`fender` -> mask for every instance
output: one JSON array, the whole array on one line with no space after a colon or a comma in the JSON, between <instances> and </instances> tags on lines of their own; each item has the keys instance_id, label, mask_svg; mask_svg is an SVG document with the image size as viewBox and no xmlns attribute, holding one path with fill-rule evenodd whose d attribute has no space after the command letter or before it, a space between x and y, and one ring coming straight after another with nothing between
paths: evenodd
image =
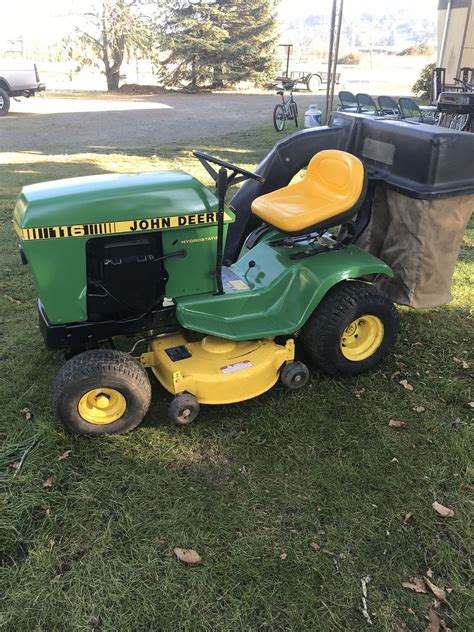
<instances>
[{"instance_id":1,"label":"fender","mask_svg":"<svg viewBox=\"0 0 474 632\"><path fill-rule=\"evenodd\" d=\"M0 75L0 87L4 88L8 93L11 92L11 87L10 85L4 77Z\"/></svg>"},{"instance_id":2,"label":"fender","mask_svg":"<svg viewBox=\"0 0 474 632\"><path fill-rule=\"evenodd\" d=\"M180 324L188 329L237 341L292 334L301 328L329 290L339 283L375 274L393 276L391 269L382 261L353 245L299 259L291 259L291 250L281 247L272 247L267 240L258 244L228 269L231 281L225 284L226 294L220 296L212 294L176 298L176 315Z\"/></svg>"}]
</instances>

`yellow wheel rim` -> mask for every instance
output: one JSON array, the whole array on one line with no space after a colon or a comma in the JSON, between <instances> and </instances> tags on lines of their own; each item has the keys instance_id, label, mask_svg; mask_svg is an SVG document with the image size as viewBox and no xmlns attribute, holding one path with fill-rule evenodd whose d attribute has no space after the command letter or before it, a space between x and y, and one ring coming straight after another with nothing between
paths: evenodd
<instances>
[{"instance_id":1,"label":"yellow wheel rim","mask_svg":"<svg viewBox=\"0 0 474 632\"><path fill-rule=\"evenodd\" d=\"M97 388L86 392L81 398L78 405L78 411L80 416L86 421L90 423L99 425L111 423L121 418L125 411L127 406L126 399L119 391L109 388Z\"/></svg>"},{"instance_id":2,"label":"yellow wheel rim","mask_svg":"<svg viewBox=\"0 0 474 632\"><path fill-rule=\"evenodd\" d=\"M343 355L346 359L355 362L365 360L375 353L381 344L384 336L384 326L381 320L377 316L371 315L362 315L350 323L343 332L340 342L340 348Z\"/></svg>"}]
</instances>

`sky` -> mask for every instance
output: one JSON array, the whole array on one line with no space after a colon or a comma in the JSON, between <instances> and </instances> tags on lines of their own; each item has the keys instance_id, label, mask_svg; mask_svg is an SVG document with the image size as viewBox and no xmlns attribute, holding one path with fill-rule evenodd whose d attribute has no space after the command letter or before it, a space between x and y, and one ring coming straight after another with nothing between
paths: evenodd
<instances>
[{"instance_id":1,"label":"sky","mask_svg":"<svg viewBox=\"0 0 474 632\"><path fill-rule=\"evenodd\" d=\"M3 5L0 24L0 40L1 48L5 48L5 41L22 36L26 38L31 37L45 42L55 41L73 30L75 22L74 13L78 13L82 7L89 7L95 0L16 0L12 2L8 0L0 0ZM369 11L373 13L383 13L389 8L395 7L410 10L413 15L436 14L438 0L378 0L367 3L356 0L344 0L344 12L346 19L356 12ZM317 8L319 12L322 8L327 7L328 15L332 4L332 0L282 0L279 11L280 17L283 22L310 14Z\"/></svg>"}]
</instances>

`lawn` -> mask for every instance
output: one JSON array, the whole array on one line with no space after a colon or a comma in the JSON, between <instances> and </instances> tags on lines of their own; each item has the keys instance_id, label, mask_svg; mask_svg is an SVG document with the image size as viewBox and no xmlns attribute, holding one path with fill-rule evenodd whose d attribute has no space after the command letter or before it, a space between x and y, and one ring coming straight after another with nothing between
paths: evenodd
<instances>
[{"instance_id":1,"label":"lawn","mask_svg":"<svg viewBox=\"0 0 474 632\"><path fill-rule=\"evenodd\" d=\"M291 395L278 386L256 400L230 406L205 407L193 426L176 428L165 418L169 396L154 382L152 406L143 423L129 435L89 440L65 435L51 411L51 382L63 359L46 351L38 330L31 270L21 266L10 221L15 198L24 183L96 173L182 168L209 182L187 146L174 146L151 153L44 155L38 153L0 154L0 261L2 284L0 295L0 482L2 498L0 517L0 629L10 631L162 631L313 630L319 632L373 630L388 632L424 631L433 596L402 588L402 583L431 571L435 585L452 589L439 611L449 628L457 632L473 630L472 595L469 590L472 499L472 379L474 230L467 231L454 279L452 304L432 310L401 309L401 333L393 356L375 372L350 380L335 380L313 369L309 386ZM262 128L199 143L201 149L252 169L278 138L275 132ZM204 559L200 566L186 566L173 555L173 547L195 548ZM362 615L361 579L368 576L368 610L373 626ZM442 518L432 509L433 500L454 509L454 517ZM400 431L388 426L391 418L407 424ZM403 388L399 381L407 380L414 390ZM10 467L26 455L20 469Z\"/></svg>"}]
</instances>

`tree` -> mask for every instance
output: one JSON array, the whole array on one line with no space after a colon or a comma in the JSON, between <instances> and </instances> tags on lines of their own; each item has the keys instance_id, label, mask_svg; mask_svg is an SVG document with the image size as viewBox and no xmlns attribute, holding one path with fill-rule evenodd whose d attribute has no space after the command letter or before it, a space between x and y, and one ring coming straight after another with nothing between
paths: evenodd
<instances>
[{"instance_id":1,"label":"tree","mask_svg":"<svg viewBox=\"0 0 474 632\"><path fill-rule=\"evenodd\" d=\"M202 86L222 87L243 80L264 81L275 69L275 47L277 35L275 10L276 4L275 0L178 0L169 9L168 17L165 21L165 34L163 44L169 53L163 64L165 69L164 82L169 85L186 82L192 90Z\"/></svg>"},{"instance_id":2,"label":"tree","mask_svg":"<svg viewBox=\"0 0 474 632\"><path fill-rule=\"evenodd\" d=\"M432 83L433 72L436 65L435 63L430 63L423 68L418 78L412 87L412 91L415 95L419 97L425 102L429 102L432 97L433 88Z\"/></svg>"},{"instance_id":3,"label":"tree","mask_svg":"<svg viewBox=\"0 0 474 632\"><path fill-rule=\"evenodd\" d=\"M182 82L186 84L190 90L194 90L212 80L212 68L222 49L228 33L219 26L219 7L216 3L203 0L198 0L194 2L176 2L174 6L170 6L165 25L165 33L163 37L163 47L169 52L163 63L165 73L163 78L165 85L176 85Z\"/></svg>"},{"instance_id":4,"label":"tree","mask_svg":"<svg viewBox=\"0 0 474 632\"><path fill-rule=\"evenodd\" d=\"M70 55L78 60L78 70L87 65L97 64L97 60L102 64L109 91L117 90L119 85L120 71L126 51L132 49L136 51L148 51L152 45L153 33L151 19L144 16L140 13L140 8L143 3L138 0L101 0L99 7L83 14L84 28L77 27L75 37L69 40ZM79 49L80 53L75 52Z\"/></svg>"},{"instance_id":5,"label":"tree","mask_svg":"<svg viewBox=\"0 0 474 632\"><path fill-rule=\"evenodd\" d=\"M234 84L242 80L261 82L267 80L276 70L275 50L278 34L276 26L276 2L272 0L215 0L220 8L221 25L228 33L221 56L214 68L214 87L221 87L225 84Z\"/></svg>"}]
</instances>

